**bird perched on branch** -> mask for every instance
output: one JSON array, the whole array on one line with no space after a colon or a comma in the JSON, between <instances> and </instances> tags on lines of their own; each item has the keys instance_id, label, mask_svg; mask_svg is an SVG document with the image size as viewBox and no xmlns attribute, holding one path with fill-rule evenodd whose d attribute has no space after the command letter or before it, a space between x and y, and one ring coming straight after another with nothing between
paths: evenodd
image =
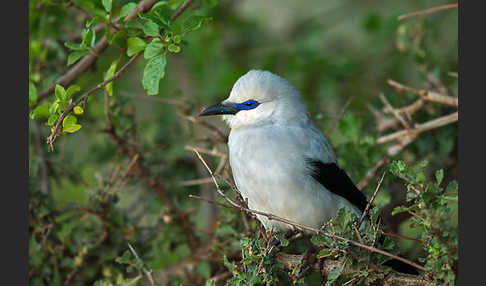
<instances>
[{"instance_id":1,"label":"bird perched on branch","mask_svg":"<svg viewBox=\"0 0 486 286\"><path fill-rule=\"evenodd\" d=\"M199 116L222 115L231 129L228 141L230 164L235 182L240 193L247 202L250 209L272 214L306 226L318 229L326 222L337 215L338 210L346 205L360 217L368 204L366 198L342 169L338 166L335 154L327 139L310 117L299 93L288 81L268 71L251 70L236 81L227 99L202 111ZM257 217L267 230L284 231L293 230L291 225L257 215ZM393 258L384 263L397 271L412 274L418 274L414 267Z\"/></svg>"},{"instance_id":2,"label":"bird perched on branch","mask_svg":"<svg viewBox=\"0 0 486 286\"><path fill-rule=\"evenodd\" d=\"M222 102L209 107L201 112L199 116L222 115L231 129L228 141L230 165L237 188L251 209L272 214L310 227L317 228L336 215L340 207L347 206L359 216L365 209L367 201L363 193L357 189L349 177L337 164L335 154L327 139L310 117L299 93L288 81L268 71L251 70L236 81L228 98ZM292 230L292 226L258 215L257 217L267 230L271 228L278 231Z\"/></svg>"}]
</instances>

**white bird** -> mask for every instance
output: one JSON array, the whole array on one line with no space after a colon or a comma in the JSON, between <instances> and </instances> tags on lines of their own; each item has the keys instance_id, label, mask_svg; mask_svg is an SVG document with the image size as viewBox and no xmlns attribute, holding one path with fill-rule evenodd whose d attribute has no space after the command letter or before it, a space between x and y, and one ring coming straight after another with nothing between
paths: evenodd
<instances>
[{"instance_id":1,"label":"white bird","mask_svg":"<svg viewBox=\"0 0 486 286\"><path fill-rule=\"evenodd\" d=\"M336 215L340 207L347 206L360 216L367 204L366 196L357 189L351 180L337 164L333 149L324 135L312 120L298 91L286 80L268 71L251 70L236 81L228 98L220 103L207 108L199 115L222 115L231 129L228 141L230 163L235 183L243 198L248 200L248 208L272 214L310 227L317 228ZM293 230L292 226L256 215L267 230L282 231Z\"/></svg>"}]
</instances>

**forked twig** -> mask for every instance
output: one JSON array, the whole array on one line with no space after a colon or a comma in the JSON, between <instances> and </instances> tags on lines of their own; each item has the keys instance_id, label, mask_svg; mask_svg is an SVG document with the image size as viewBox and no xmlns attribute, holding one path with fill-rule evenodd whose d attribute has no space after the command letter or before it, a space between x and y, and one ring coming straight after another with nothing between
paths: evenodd
<instances>
[{"instance_id":1,"label":"forked twig","mask_svg":"<svg viewBox=\"0 0 486 286\"><path fill-rule=\"evenodd\" d=\"M359 220L357 225L360 226L364 218L367 216L371 206L379 190L383 180L386 173L387 172L384 172L380 179L376 188L370 200L366 206Z\"/></svg>"},{"instance_id":2,"label":"forked twig","mask_svg":"<svg viewBox=\"0 0 486 286\"><path fill-rule=\"evenodd\" d=\"M142 270L151 284L153 286L158 286L152 276L152 270L146 270L148 269L144 267L146 266L142 266ZM141 265L144 265L144 263L140 258L129 242L128 244L130 250L137 260Z\"/></svg>"}]
</instances>

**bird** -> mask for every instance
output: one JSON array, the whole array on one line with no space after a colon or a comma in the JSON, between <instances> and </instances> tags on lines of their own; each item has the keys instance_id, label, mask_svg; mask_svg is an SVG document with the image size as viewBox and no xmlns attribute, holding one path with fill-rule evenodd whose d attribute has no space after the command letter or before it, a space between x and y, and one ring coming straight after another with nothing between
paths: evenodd
<instances>
[{"instance_id":1,"label":"bird","mask_svg":"<svg viewBox=\"0 0 486 286\"><path fill-rule=\"evenodd\" d=\"M227 99L204 109L198 116L222 115L222 119L227 123L231 130L228 139L229 161L235 183L238 190L250 209L284 218L298 224L318 229L335 216L341 208L347 207L360 218L369 204L364 193L359 190L343 169L339 167L334 150L328 140L317 125L313 122L300 93L292 84L285 79L268 71L258 70L250 70L235 82ZM268 232L282 232L287 235L297 230L293 225L270 219L266 216L256 214L257 218ZM396 271L411 274L419 274L415 268L397 259L392 259L383 263ZM359 227L361 228L367 223L365 218ZM378 240L381 245L384 240L383 236Z\"/></svg>"},{"instance_id":2,"label":"bird","mask_svg":"<svg viewBox=\"0 0 486 286\"><path fill-rule=\"evenodd\" d=\"M257 70L250 70L236 81L232 88L228 98L217 104L205 108L198 116L222 115L223 119L231 129L228 138L229 161L235 184L241 195L251 209L281 217L296 223L317 229L336 215L339 209L346 206L359 217L364 211L368 203L365 195L354 184L344 170L339 167L334 150L326 137L313 121L299 92L289 81L269 71ZM287 232L295 230L294 226L275 220L270 220L265 216L256 214L257 218L267 230Z\"/></svg>"}]
</instances>

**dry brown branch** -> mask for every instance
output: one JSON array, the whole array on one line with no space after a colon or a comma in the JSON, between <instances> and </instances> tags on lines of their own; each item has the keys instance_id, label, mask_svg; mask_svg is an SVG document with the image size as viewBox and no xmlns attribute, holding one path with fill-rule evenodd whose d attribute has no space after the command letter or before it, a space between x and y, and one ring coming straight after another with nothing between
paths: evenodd
<instances>
[{"instance_id":1,"label":"dry brown branch","mask_svg":"<svg viewBox=\"0 0 486 286\"><path fill-rule=\"evenodd\" d=\"M387 135L381 137L376 140L376 143L381 144L389 142L395 140L403 138L414 138L421 133L456 122L458 119L458 112L454 112L454 113L434 119L422 124L417 124L411 129L398 131L394 133Z\"/></svg>"},{"instance_id":2,"label":"dry brown branch","mask_svg":"<svg viewBox=\"0 0 486 286\"><path fill-rule=\"evenodd\" d=\"M409 87L388 78L387 82L389 85L395 87L397 91L402 92L407 91L420 96L423 100L431 102L435 102L455 107L458 107L458 100L457 98L431 91L425 90L418 90L414 88Z\"/></svg>"},{"instance_id":3,"label":"dry brown branch","mask_svg":"<svg viewBox=\"0 0 486 286\"><path fill-rule=\"evenodd\" d=\"M458 7L458 3L454 3L452 4L448 4L431 8L424 10L413 12L401 15L397 18L399 21L404 19L417 16L421 16L431 14L440 11L453 8L457 8Z\"/></svg>"},{"instance_id":4,"label":"dry brown branch","mask_svg":"<svg viewBox=\"0 0 486 286\"><path fill-rule=\"evenodd\" d=\"M410 124L406 121L405 120L397 110L391 105L383 94L380 94L379 97L385 106L383 109L384 112L393 114L393 115L398 122L400 122L404 128L409 129L410 129Z\"/></svg>"},{"instance_id":5,"label":"dry brown branch","mask_svg":"<svg viewBox=\"0 0 486 286\"><path fill-rule=\"evenodd\" d=\"M390 272L382 281L382 285L386 285L390 286L392 285L423 286L430 286L437 285L432 281L427 279L421 276L405 274L404 273ZM275 260L279 263L283 265L286 269L290 270L301 264L304 257L304 255L290 254L280 252L275 254ZM319 273L323 276L327 276L334 270L342 266L343 262L329 259L325 259L321 262L317 262L311 265L311 270ZM353 273L354 269L346 266L342 272L344 275Z\"/></svg>"},{"instance_id":6,"label":"dry brown branch","mask_svg":"<svg viewBox=\"0 0 486 286\"><path fill-rule=\"evenodd\" d=\"M142 266L142 270L145 275L149 281L152 286L157 286L157 284L152 276L152 270L150 269L148 269L144 266ZM138 262L142 265L145 265L136 252L129 242L128 244L130 250L135 257Z\"/></svg>"},{"instance_id":7,"label":"dry brown branch","mask_svg":"<svg viewBox=\"0 0 486 286\"><path fill-rule=\"evenodd\" d=\"M321 230L298 223L292 221L272 214L250 209L239 205L233 201L221 191L220 187L216 180L212 171L197 150L193 150L206 168L210 174L216 187L216 191L231 205L231 208L239 209L248 213L252 213L258 215L265 216L268 220L273 220L290 225L297 229L304 230L313 233L319 233L325 236L342 241L346 241L351 244L355 246L360 247L369 251L381 254L388 257L396 259L408 264L420 270L425 271L424 267L402 257L393 254L386 251L351 240L331 233L325 232ZM208 199L205 199L207 202L212 201Z\"/></svg>"}]
</instances>

